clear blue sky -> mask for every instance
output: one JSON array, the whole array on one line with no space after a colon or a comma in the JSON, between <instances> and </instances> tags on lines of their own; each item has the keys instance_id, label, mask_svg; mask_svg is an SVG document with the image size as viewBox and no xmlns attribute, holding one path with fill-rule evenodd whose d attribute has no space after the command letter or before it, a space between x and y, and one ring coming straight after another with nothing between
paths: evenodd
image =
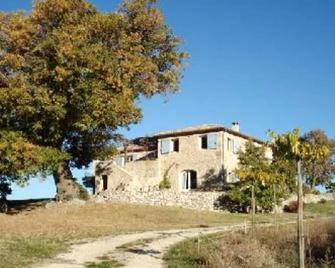
<instances>
[{"instance_id":1,"label":"clear blue sky","mask_svg":"<svg viewBox=\"0 0 335 268\"><path fill-rule=\"evenodd\" d=\"M227 126L233 121L240 121L242 132L264 139L268 129L283 132L298 126L303 132L316 128L324 129L330 137L335 138L335 17L335 1L331 0L316 1L312 0L279 0L275 1L261 0L162 0L159 4L165 15L167 23L173 28L175 33L184 39L183 49L191 54L179 94L168 97L168 103L161 97L142 101L143 121L124 133L129 137L150 134L156 131L206 123L221 123ZM34 180L28 188L15 190L12 198L38 197L55 195L52 180L41 183ZM0 10L30 9L31 5L30 1L12 0L0 2ZM105 11L114 11L120 1L92 0L98 9ZM81 177L83 172L75 171L76 177Z\"/></svg>"}]
</instances>

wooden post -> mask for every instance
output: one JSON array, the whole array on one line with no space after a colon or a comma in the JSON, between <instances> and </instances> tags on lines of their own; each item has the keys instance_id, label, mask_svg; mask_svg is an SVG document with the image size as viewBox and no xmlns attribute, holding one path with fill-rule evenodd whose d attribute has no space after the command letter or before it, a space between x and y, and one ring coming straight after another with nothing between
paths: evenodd
<instances>
[{"instance_id":1,"label":"wooden post","mask_svg":"<svg viewBox=\"0 0 335 268\"><path fill-rule=\"evenodd\" d=\"M299 254L299 268L304 268L305 266L305 249L304 240L303 219L303 184L301 172L301 160L299 159L297 163L298 183L298 216L297 218L298 222L297 226L298 228L297 232L298 234Z\"/></svg>"},{"instance_id":2,"label":"wooden post","mask_svg":"<svg viewBox=\"0 0 335 268\"><path fill-rule=\"evenodd\" d=\"M254 184L252 184L251 188L252 210L252 237L254 237L255 219L255 212L256 208L255 201L255 193Z\"/></svg>"},{"instance_id":3,"label":"wooden post","mask_svg":"<svg viewBox=\"0 0 335 268\"><path fill-rule=\"evenodd\" d=\"M275 230L277 233L278 229L277 216L277 204L276 189L276 185L274 182L273 186L273 190L274 206L274 218Z\"/></svg>"}]
</instances>

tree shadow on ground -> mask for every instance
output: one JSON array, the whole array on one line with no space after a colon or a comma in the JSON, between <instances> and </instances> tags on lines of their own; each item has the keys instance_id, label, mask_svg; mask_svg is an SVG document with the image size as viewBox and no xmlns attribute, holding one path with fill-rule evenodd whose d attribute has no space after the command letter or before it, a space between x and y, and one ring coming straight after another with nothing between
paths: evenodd
<instances>
[{"instance_id":1,"label":"tree shadow on ground","mask_svg":"<svg viewBox=\"0 0 335 268\"><path fill-rule=\"evenodd\" d=\"M48 198L46 199L37 199L17 200L8 200L8 202L9 210L7 214L10 215L15 215L20 213L29 212L34 210L38 208L42 208L45 207L46 204L51 201L54 201L54 199Z\"/></svg>"}]
</instances>

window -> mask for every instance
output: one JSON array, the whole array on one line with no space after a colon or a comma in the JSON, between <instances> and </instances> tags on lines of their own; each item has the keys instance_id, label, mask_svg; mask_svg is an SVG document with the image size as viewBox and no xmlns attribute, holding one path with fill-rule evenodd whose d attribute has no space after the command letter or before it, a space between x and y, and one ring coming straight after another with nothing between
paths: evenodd
<instances>
[{"instance_id":1,"label":"window","mask_svg":"<svg viewBox=\"0 0 335 268\"><path fill-rule=\"evenodd\" d=\"M201 138L201 148L204 149L208 149L208 139L207 135L203 136Z\"/></svg>"},{"instance_id":2,"label":"window","mask_svg":"<svg viewBox=\"0 0 335 268\"><path fill-rule=\"evenodd\" d=\"M232 138L227 138L227 150L234 153L238 153L238 152L240 149L240 145L238 140L230 139Z\"/></svg>"},{"instance_id":3,"label":"window","mask_svg":"<svg viewBox=\"0 0 335 268\"><path fill-rule=\"evenodd\" d=\"M128 157L127 155L127 162L131 162L135 160L134 159L133 155L129 155Z\"/></svg>"},{"instance_id":4,"label":"window","mask_svg":"<svg viewBox=\"0 0 335 268\"><path fill-rule=\"evenodd\" d=\"M103 192L104 191L108 189L108 176L106 175L102 175L103 188Z\"/></svg>"},{"instance_id":5,"label":"window","mask_svg":"<svg viewBox=\"0 0 335 268\"><path fill-rule=\"evenodd\" d=\"M172 139L173 151L175 152L179 152L179 139L174 139L173 141Z\"/></svg>"},{"instance_id":6,"label":"window","mask_svg":"<svg viewBox=\"0 0 335 268\"><path fill-rule=\"evenodd\" d=\"M217 134L212 133L207 135L201 136L201 148L204 149L216 149L217 147Z\"/></svg>"},{"instance_id":7,"label":"window","mask_svg":"<svg viewBox=\"0 0 335 268\"><path fill-rule=\"evenodd\" d=\"M227 138L227 151L231 151L231 144L232 140L229 138Z\"/></svg>"},{"instance_id":8,"label":"window","mask_svg":"<svg viewBox=\"0 0 335 268\"><path fill-rule=\"evenodd\" d=\"M187 191L191 190L192 189L196 189L197 187L197 174L195 171L191 170L187 170L182 172L182 190Z\"/></svg>"},{"instance_id":9,"label":"window","mask_svg":"<svg viewBox=\"0 0 335 268\"><path fill-rule=\"evenodd\" d=\"M161 154L168 154L170 151L170 141L169 139L165 139L161 141Z\"/></svg>"},{"instance_id":10,"label":"window","mask_svg":"<svg viewBox=\"0 0 335 268\"><path fill-rule=\"evenodd\" d=\"M208 148L211 149L216 149L217 147L217 134L209 134L208 137Z\"/></svg>"}]
</instances>

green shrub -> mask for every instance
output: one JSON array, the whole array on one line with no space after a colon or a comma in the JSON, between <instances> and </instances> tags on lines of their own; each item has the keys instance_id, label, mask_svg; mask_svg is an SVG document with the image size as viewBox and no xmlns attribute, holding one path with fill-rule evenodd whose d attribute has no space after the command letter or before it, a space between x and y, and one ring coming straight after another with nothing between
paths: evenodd
<instances>
[{"instance_id":1,"label":"green shrub","mask_svg":"<svg viewBox=\"0 0 335 268\"><path fill-rule=\"evenodd\" d=\"M246 213L251 206L251 187L248 185L242 182L235 184L232 188L228 190L226 195L221 196L218 200L217 207L227 210L231 212L239 212ZM260 183L255 183L255 191L256 207L259 211L270 212L274 208L273 189L273 185L264 185ZM276 193L277 199L277 206L280 199L285 197L285 192L278 187Z\"/></svg>"},{"instance_id":2,"label":"green shrub","mask_svg":"<svg viewBox=\"0 0 335 268\"><path fill-rule=\"evenodd\" d=\"M318 201L318 203L323 204L327 203L327 200L323 198L322 199Z\"/></svg>"},{"instance_id":3,"label":"green shrub","mask_svg":"<svg viewBox=\"0 0 335 268\"><path fill-rule=\"evenodd\" d=\"M165 189L169 189L171 188L171 184L168 178L166 177L164 177L160 183L159 185L159 189L161 190Z\"/></svg>"},{"instance_id":4,"label":"green shrub","mask_svg":"<svg viewBox=\"0 0 335 268\"><path fill-rule=\"evenodd\" d=\"M159 188L160 190L169 189L171 188L171 185L168 174L170 170L173 166L172 164L164 173L163 179L162 180L159 185Z\"/></svg>"}]
</instances>

